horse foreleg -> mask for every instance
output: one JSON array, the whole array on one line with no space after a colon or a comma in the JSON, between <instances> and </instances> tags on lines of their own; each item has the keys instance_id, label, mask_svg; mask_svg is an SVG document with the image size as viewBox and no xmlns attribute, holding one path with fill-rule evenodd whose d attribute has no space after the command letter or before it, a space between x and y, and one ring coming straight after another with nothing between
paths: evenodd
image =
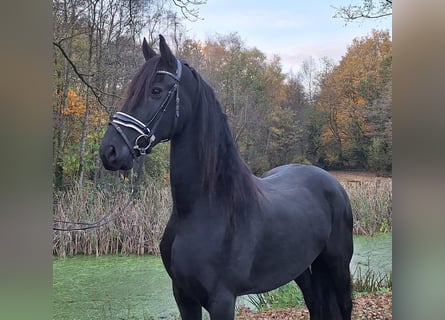
<instances>
[{"instance_id":1,"label":"horse foreleg","mask_svg":"<svg viewBox=\"0 0 445 320\"><path fill-rule=\"evenodd\" d=\"M202 308L199 302L190 298L181 291L180 289L173 285L173 292L177 305L179 309L182 320L202 320Z\"/></svg>"}]
</instances>

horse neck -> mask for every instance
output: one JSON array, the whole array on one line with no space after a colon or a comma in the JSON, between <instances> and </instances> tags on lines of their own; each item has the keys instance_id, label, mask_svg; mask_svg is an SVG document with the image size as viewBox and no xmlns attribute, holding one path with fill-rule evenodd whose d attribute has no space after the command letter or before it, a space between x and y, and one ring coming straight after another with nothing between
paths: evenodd
<instances>
[{"instance_id":1,"label":"horse neck","mask_svg":"<svg viewBox=\"0 0 445 320\"><path fill-rule=\"evenodd\" d=\"M180 135L171 140L170 168L170 176L173 200L176 207L188 212L198 200L218 201L214 199L219 198L221 204L229 207L229 211L233 209L226 199L237 199L238 196L243 196L244 192L253 185L250 174L246 170L244 163L241 159L234 142L229 132L227 122L222 122L218 127L220 140L216 141L197 141L200 139L197 128L198 123L190 126ZM207 144L216 143L216 164L215 171L209 174L204 171L206 166L200 158L202 144ZM205 180L214 175L213 181ZM241 202L238 200L236 206ZM210 186L205 184L210 182Z\"/></svg>"},{"instance_id":2,"label":"horse neck","mask_svg":"<svg viewBox=\"0 0 445 320\"><path fill-rule=\"evenodd\" d=\"M200 182L202 177L199 162L197 143L194 141L188 140L192 134L182 135L171 140L170 163L170 180L174 204L178 207L189 207L199 197L201 192L200 187Z\"/></svg>"}]
</instances>

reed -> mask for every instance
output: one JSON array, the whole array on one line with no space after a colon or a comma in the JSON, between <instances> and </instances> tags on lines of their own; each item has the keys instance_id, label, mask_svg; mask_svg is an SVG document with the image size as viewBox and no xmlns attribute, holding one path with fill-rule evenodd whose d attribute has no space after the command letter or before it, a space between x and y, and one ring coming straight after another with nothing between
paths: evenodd
<instances>
[{"instance_id":1,"label":"reed","mask_svg":"<svg viewBox=\"0 0 445 320\"><path fill-rule=\"evenodd\" d=\"M60 257L71 256L79 254L91 255L114 254L159 254L159 244L165 226L168 220L171 209L171 200L169 187L163 181L149 180L144 183L136 197L124 212L115 220L100 228L81 231L53 232L53 254ZM69 189L55 194L54 209L54 219L67 221L97 221L105 215L117 211L127 200L130 194L127 186L121 189L73 186Z\"/></svg>"},{"instance_id":2,"label":"reed","mask_svg":"<svg viewBox=\"0 0 445 320\"><path fill-rule=\"evenodd\" d=\"M53 254L60 257L71 256L79 254L91 255L114 254L159 254L159 243L170 214L172 205L169 184L162 178L153 178L147 177L136 198L119 218L100 228L83 231L59 232L54 232L53 239ZM379 232L388 232L392 230L392 178L343 178L339 176L339 180L345 188L350 198L354 219L353 234L373 235ZM54 219L74 221L96 221L105 215L116 210L126 202L130 193L131 185L114 181L106 185L81 187L76 185L62 191L55 192L54 199Z\"/></svg>"},{"instance_id":3,"label":"reed","mask_svg":"<svg viewBox=\"0 0 445 320\"><path fill-rule=\"evenodd\" d=\"M392 230L392 178L376 178L340 181L343 185L349 196L351 203L353 214L353 221L354 219L353 230L354 234L373 235L379 232L388 232Z\"/></svg>"}]
</instances>

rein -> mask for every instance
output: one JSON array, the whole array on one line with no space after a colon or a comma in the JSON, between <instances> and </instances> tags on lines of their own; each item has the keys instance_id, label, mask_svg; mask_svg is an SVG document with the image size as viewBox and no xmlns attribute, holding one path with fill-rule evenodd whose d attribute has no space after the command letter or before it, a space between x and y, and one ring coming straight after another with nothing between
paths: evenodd
<instances>
[{"instance_id":1,"label":"rein","mask_svg":"<svg viewBox=\"0 0 445 320\"><path fill-rule=\"evenodd\" d=\"M51 228L55 231L78 231L92 229L101 227L115 220L122 215L127 208L130 204L139 190L139 188L143 171L143 158L140 158L137 163L137 174L135 182L130 195L125 203L121 208L121 209L116 212L115 211L116 204L112 206L115 207L107 214L98 220L93 222L81 221L76 222L72 221L57 220L53 219L53 223L58 225L62 225L64 227L54 226Z\"/></svg>"}]
</instances>

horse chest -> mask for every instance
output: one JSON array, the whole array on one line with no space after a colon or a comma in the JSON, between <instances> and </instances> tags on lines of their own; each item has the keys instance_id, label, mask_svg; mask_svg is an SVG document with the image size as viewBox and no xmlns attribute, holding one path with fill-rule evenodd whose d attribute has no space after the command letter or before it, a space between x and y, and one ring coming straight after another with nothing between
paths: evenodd
<instances>
[{"instance_id":1,"label":"horse chest","mask_svg":"<svg viewBox=\"0 0 445 320\"><path fill-rule=\"evenodd\" d=\"M224 238L218 230L210 230L206 228L189 229L185 228L184 229L190 231L186 233L182 232L175 235L169 251L170 263L168 268L173 281L183 287L195 292L197 287L211 286L218 279L221 265L221 254Z\"/></svg>"}]
</instances>

